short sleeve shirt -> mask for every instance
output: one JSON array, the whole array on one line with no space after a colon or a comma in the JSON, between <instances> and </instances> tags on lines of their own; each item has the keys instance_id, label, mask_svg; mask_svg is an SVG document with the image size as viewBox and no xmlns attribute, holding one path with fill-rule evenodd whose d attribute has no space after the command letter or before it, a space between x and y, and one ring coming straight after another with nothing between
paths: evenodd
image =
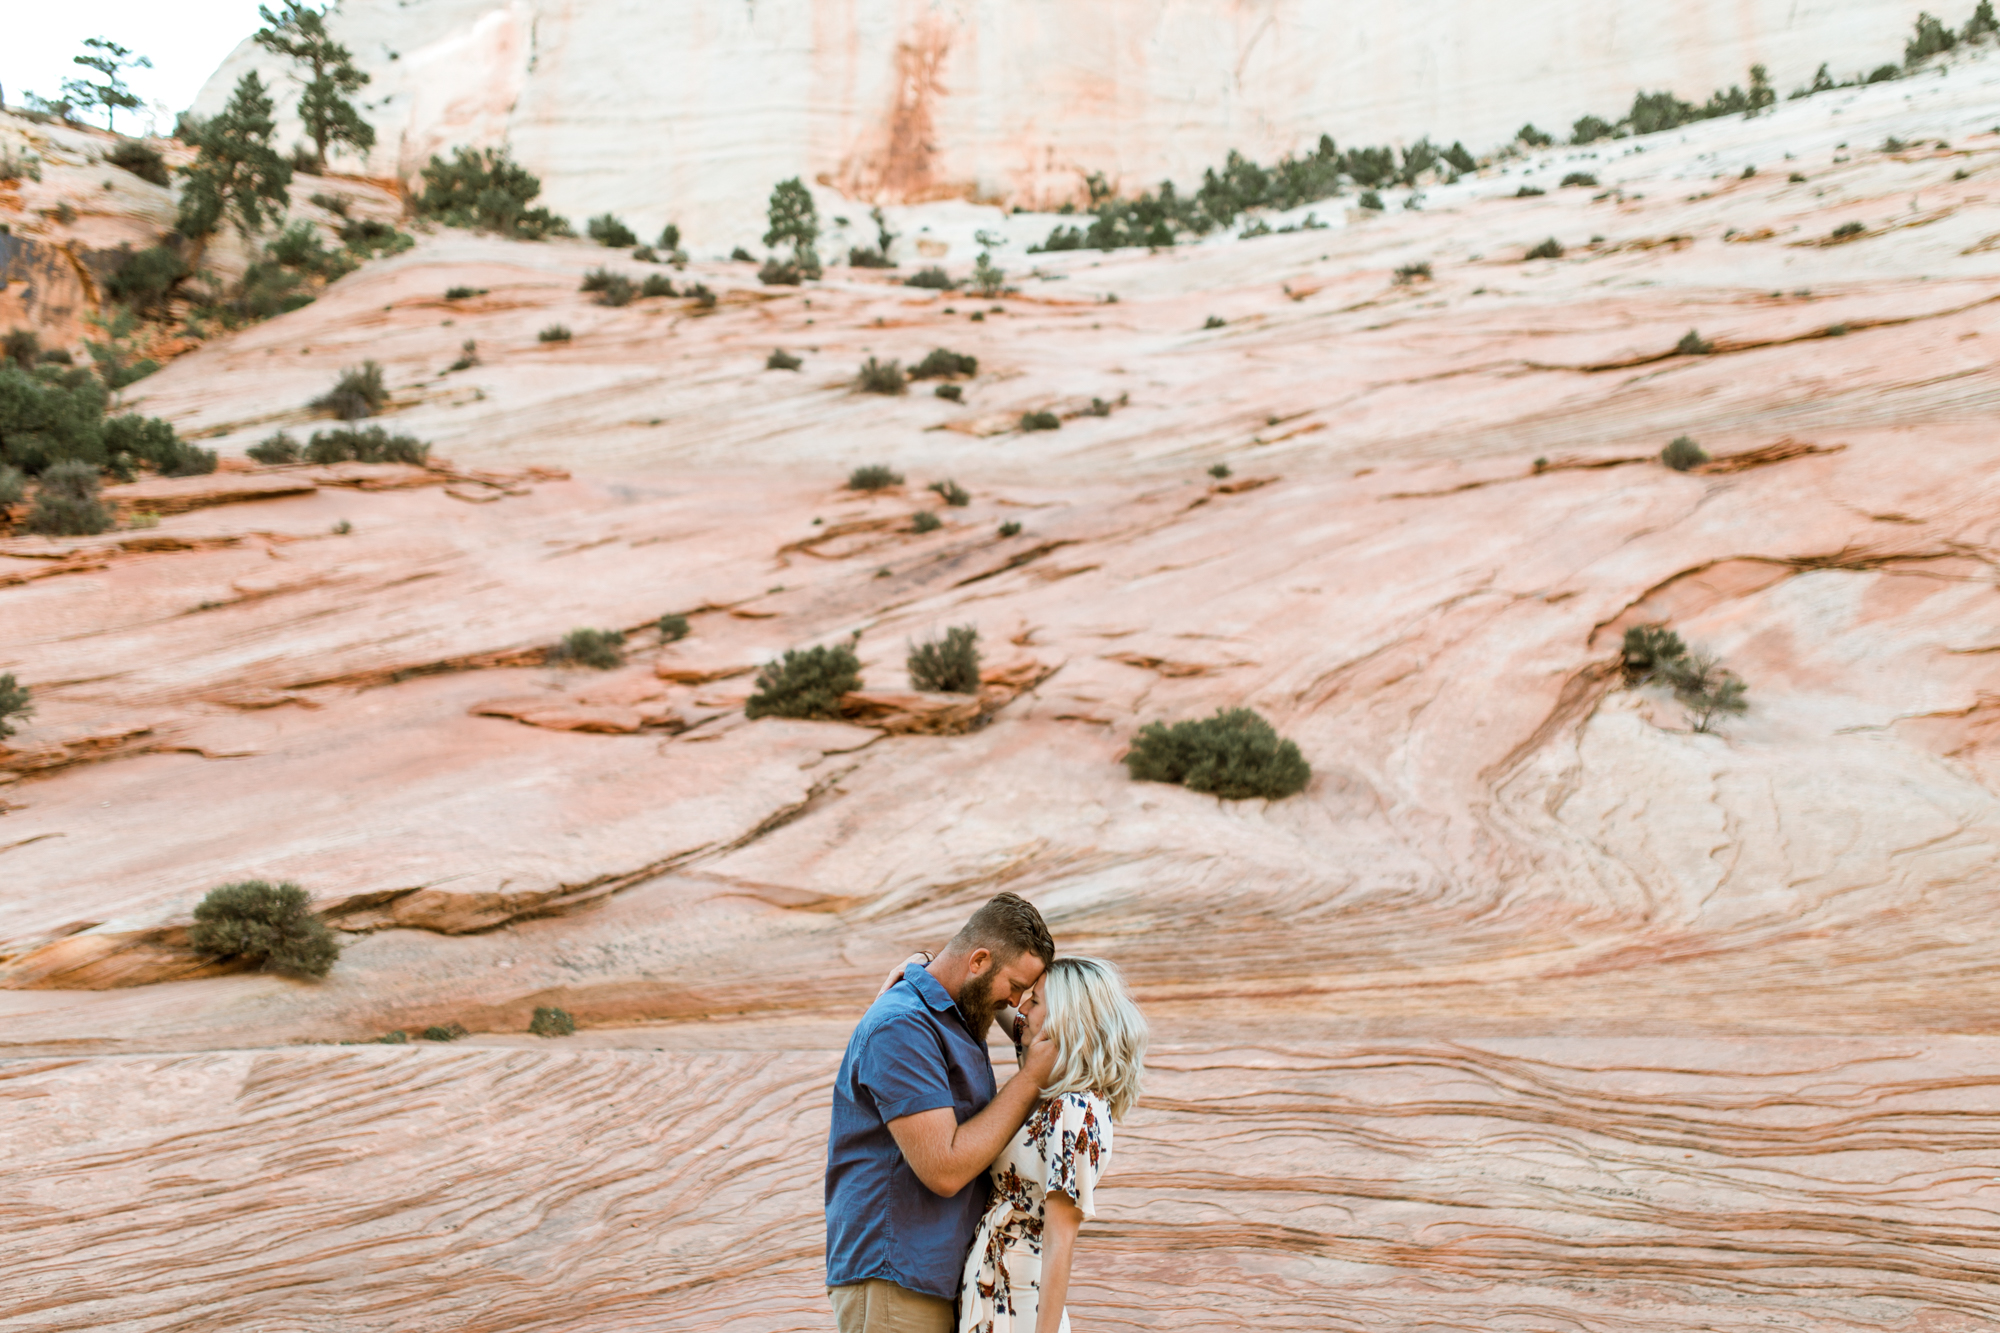
<instances>
[{"instance_id":1,"label":"short sleeve shirt","mask_svg":"<svg viewBox=\"0 0 2000 1333\"><path fill-rule=\"evenodd\" d=\"M913 1291L953 1300L977 1222L987 1206L990 1186L985 1171L952 1197L936 1195L916 1177L886 1126L889 1120L949 1106L961 1125L986 1106L997 1092L992 1066L983 1038L971 1033L954 1000L923 966L912 964L900 982L875 1001L852 1034L835 1082L826 1176L827 1286L842 1286L880 1278Z\"/></svg>"}]
</instances>

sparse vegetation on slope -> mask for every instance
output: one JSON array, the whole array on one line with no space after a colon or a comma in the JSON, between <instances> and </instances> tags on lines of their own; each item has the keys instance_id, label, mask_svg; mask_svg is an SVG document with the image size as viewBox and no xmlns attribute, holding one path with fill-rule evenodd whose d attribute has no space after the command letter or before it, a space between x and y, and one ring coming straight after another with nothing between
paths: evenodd
<instances>
[{"instance_id":1,"label":"sparse vegetation on slope","mask_svg":"<svg viewBox=\"0 0 2000 1333\"><path fill-rule=\"evenodd\" d=\"M262 969L307 978L325 977L337 960L341 949L331 930L311 911L307 896L297 884L252 880L222 885L210 891L193 911L194 922L189 931L189 944L198 951L261 965Z\"/></svg>"},{"instance_id":2,"label":"sparse vegetation on slope","mask_svg":"<svg viewBox=\"0 0 2000 1333\"><path fill-rule=\"evenodd\" d=\"M1310 779L1310 768L1295 743L1281 738L1269 722L1251 709L1218 710L1214 717L1172 724L1152 723L1140 731L1124 761L1135 780L1175 783L1226 799L1281 798L1300 792Z\"/></svg>"},{"instance_id":3,"label":"sparse vegetation on slope","mask_svg":"<svg viewBox=\"0 0 2000 1333\"><path fill-rule=\"evenodd\" d=\"M376 415L388 404L390 395L386 385L382 367L374 360L367 360L360 366L342 370L331 390L309 401L308 407L341 420L357 420Z\"/></svg>"},{"instance_id":4,"label":"sparse vegetation on slope","mask_svg":"<svg viewBox=\"0 0 2000 1333\"><path fill-rule=\"evenodd\" d=\"M609 670L623 665L624 636L619 630L580 628L568 632L560 643L549 651L548 660L553 664L572 664L598 670Z\"/></svg>"},{"instance_id":5,"label":"sparse vegetation on slope","mask_svg":"<svg viewBox=\"0 0 2000 1333\"><path fill-rule=\"evenodd\" d=\"M861 366L854 385L861 392L886 395L900 395L907 391L907 381L899 362L895 360L881 362L872 356Z\"/></svg>"},{"instance_id":6,"label":"sparse vegetation on slope","mask_svg":"<svg viewBox=\"0 0 2000 1333\"><path fill-rule=\"evenodd\" d=\"M942 347L934 349L912 367L908 373L909 380L914 381L932 378L970 377L976 374L978 363L976 357L951 351Z\"/></svg>"},{"instance_id":7,"label":"sparse vegetation on slope","mask_svg":"<svg viewBox=\"0 0 2000 1333\"><path fill-rule=\"evenodd\" d=\"M587 220L586 233L589 238L608 248L627 249L637 246L639 237L614 214L608 212Z\"/></svg>"},{"instance_id":8,"label":"sparse vegetation on slope","mask_svg":"<svg viewBox=\"0 0 2000 1333\"><path fill-rule=\"evenodd\" d=\"M85 536L103 532L111 526L113 518L99 497L100 480L98 468L77 458L54 463L41 473L36 498L25 524L28 532L50 536Z\"/></svg>"},{"instance_id":9,"label":"sparse vegetation on slope","mask_svg":"<svg viewBox=\"0 0 2000 1333\"><path fill-rule=\"evenodd\" d=\"M12 673L0 674L0 741L16 734L17 728L12 724L31 715L34 711L31 693L26 687L19 685Z\"/></svg>"},{"instance_id":10,"label":"sparse vegetation on slope","mask_svg":"<svg viewBox=\"0 0 2000 1333\"><path fill-rule=\"evenodd\" d=\"M860 663L850 644L842 644L786 651L781 660L767 664L757 674L755 691L745 706L745 716L752 720L766 716L789 718L838 718L840 696L861 687Z\"/></svg>"},{"instance_id":11,"label":"sparse vegetation on slope","mask_svg":"<svg viewBox=\"0 0 2000 1333\"><path fill-rule=\"evenodd\" d=\"M904 478L902 474L887 466L877 464L858 467L851 471L846 483L847 489L870 492L887 489L903 484Z\"/></svg>"},{"instance_id":12,"label":"sparse vegetation on slope","mask_svg":"<svg viewBox=\"0 0 2000 1333\"><path fill-rule=\"evenodd\" d=\"M978 693L980 656L977 645L977 632L974 626L967 625L949 628L942 638L930 640L914 645L907 656L907 669L913 689L930 692L973 694Z\"/></svg>"},{"instance_id":13,"label":"sparse vegetation on slope","mask_svg":"<svg viewBox=\"0 0 2000 1333\"><path fill-rule=\"evenodd\" d=\"M1709 460L1709 456L1690 436L1682 435L1674 439L1662 451L1660 457L1662 464L1676 472L1685 472Z\"/></svg>"},{"instance_id":14,"label":"sparse vegetation on slope","mask_svg":"<svg viewBox=\"0 0 2000 1333\"><path fill-rule=\"evenodd\" d=\"M421 173L425 188L412 200L413 211L420 217L431 218L446 225L495 232L518 239L535 240L573 234L569 222L530 202L540 194L540 179L511 161L505 150L458 147L450 163L435 155Z\"/></svg>"},{"instance_id":15,"label":"sparse vegetation on slope","mask_svg":"<svg viewBox=\"0 0 2000 1333\"><path fill-rule=\"evenodd\" d=\"M363 428L342 427L316 432L303 451L304 461L321 465L353 461L372 464L394 463L421 466L428 461L429 445L407 434L392 434L380 425Z\"/></svg>"}]
</instances>

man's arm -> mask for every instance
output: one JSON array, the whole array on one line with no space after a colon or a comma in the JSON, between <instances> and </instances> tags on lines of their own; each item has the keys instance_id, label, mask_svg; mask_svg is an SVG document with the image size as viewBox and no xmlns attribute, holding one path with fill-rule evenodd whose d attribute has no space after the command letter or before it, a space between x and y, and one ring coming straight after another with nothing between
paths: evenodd
<instances>
[{"instance_id":1,"label":"man's arm","mask_svg":"<svg viewBox=\"0 0 2000 1333\"><path fill-rule=\"evenodd\" d=\"M1038 1317L1034 1333L1060 1333L1073 1260L1074 1246L1084 1215L1066 1193L1051 1191L1046 1196Z\"/></svg>"},{"instance_id":2,"label":"man's arm","mask_svg":"<svg viewBox=\"0 0 2000 1333\"><path fill-rule=\"evenodd\" d=\"M935 1108L890 1120L886 1124L906 1160L925 1187L943 1197L952 1197L988 1168L1024 1122L1039 1098L1041 1085L1052 1075L1055 1053L1054 1039L1043 1035L1030 1047L1027 1060L987 1106L961 1125L950 1107Z\"/></svg>"}]
</instances>

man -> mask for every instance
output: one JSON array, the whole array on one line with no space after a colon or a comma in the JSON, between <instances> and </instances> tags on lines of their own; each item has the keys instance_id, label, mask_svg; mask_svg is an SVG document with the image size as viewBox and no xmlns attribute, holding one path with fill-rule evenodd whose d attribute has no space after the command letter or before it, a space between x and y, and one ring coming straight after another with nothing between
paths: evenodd
<instances>
[{"instance_id":1,"label":"man","mask_svg":"<svg viewBox=\"0 0 2000 1333\"><path fill-rule=\"evenodd\" d=\"M997 1093L985 1037L1001 1004L1019 1005L1054 958L1054 944L1038 910L1017 895L1002 893L980 908L935 959L907 963L901 978L879 995L850 1038L835 1084L826 1178L827 1282L839 1333L952 1333L957 1288L975 1228L988 1203L987 1169L1026 1119L1054 1065L1054 1042L1039 1038L1022 1066Z\"/></svg>"}]
</instances>

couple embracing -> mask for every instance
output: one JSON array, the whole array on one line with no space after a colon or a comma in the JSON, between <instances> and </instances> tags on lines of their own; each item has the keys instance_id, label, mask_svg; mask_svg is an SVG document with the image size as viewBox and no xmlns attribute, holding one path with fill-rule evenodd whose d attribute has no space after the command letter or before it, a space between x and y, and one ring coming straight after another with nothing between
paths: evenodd
<instances>
[{"instance_id":1,"label":"couple embracing","mask_svg":"<svg viewBox=\"0 0 2000 1333\"><path fill-rule=\"evenodd\" d=\"M853 1034L836 1078L826 1178L827 1281L839 1333L1069 1333L1064 1304L1079 1227L1094 1211L1094 1187L1112 1152L1113 1120L1122 1118L1138 1095L1147 1028L1111 964L1082 956L1059 958L1038 910L1014 894L999 894L976 912L938 955L917 954L894 970ZM1013 1039L1019 1069L998 1089L985 1038L996 1019Z\"/></svg>"}]
</instances>

